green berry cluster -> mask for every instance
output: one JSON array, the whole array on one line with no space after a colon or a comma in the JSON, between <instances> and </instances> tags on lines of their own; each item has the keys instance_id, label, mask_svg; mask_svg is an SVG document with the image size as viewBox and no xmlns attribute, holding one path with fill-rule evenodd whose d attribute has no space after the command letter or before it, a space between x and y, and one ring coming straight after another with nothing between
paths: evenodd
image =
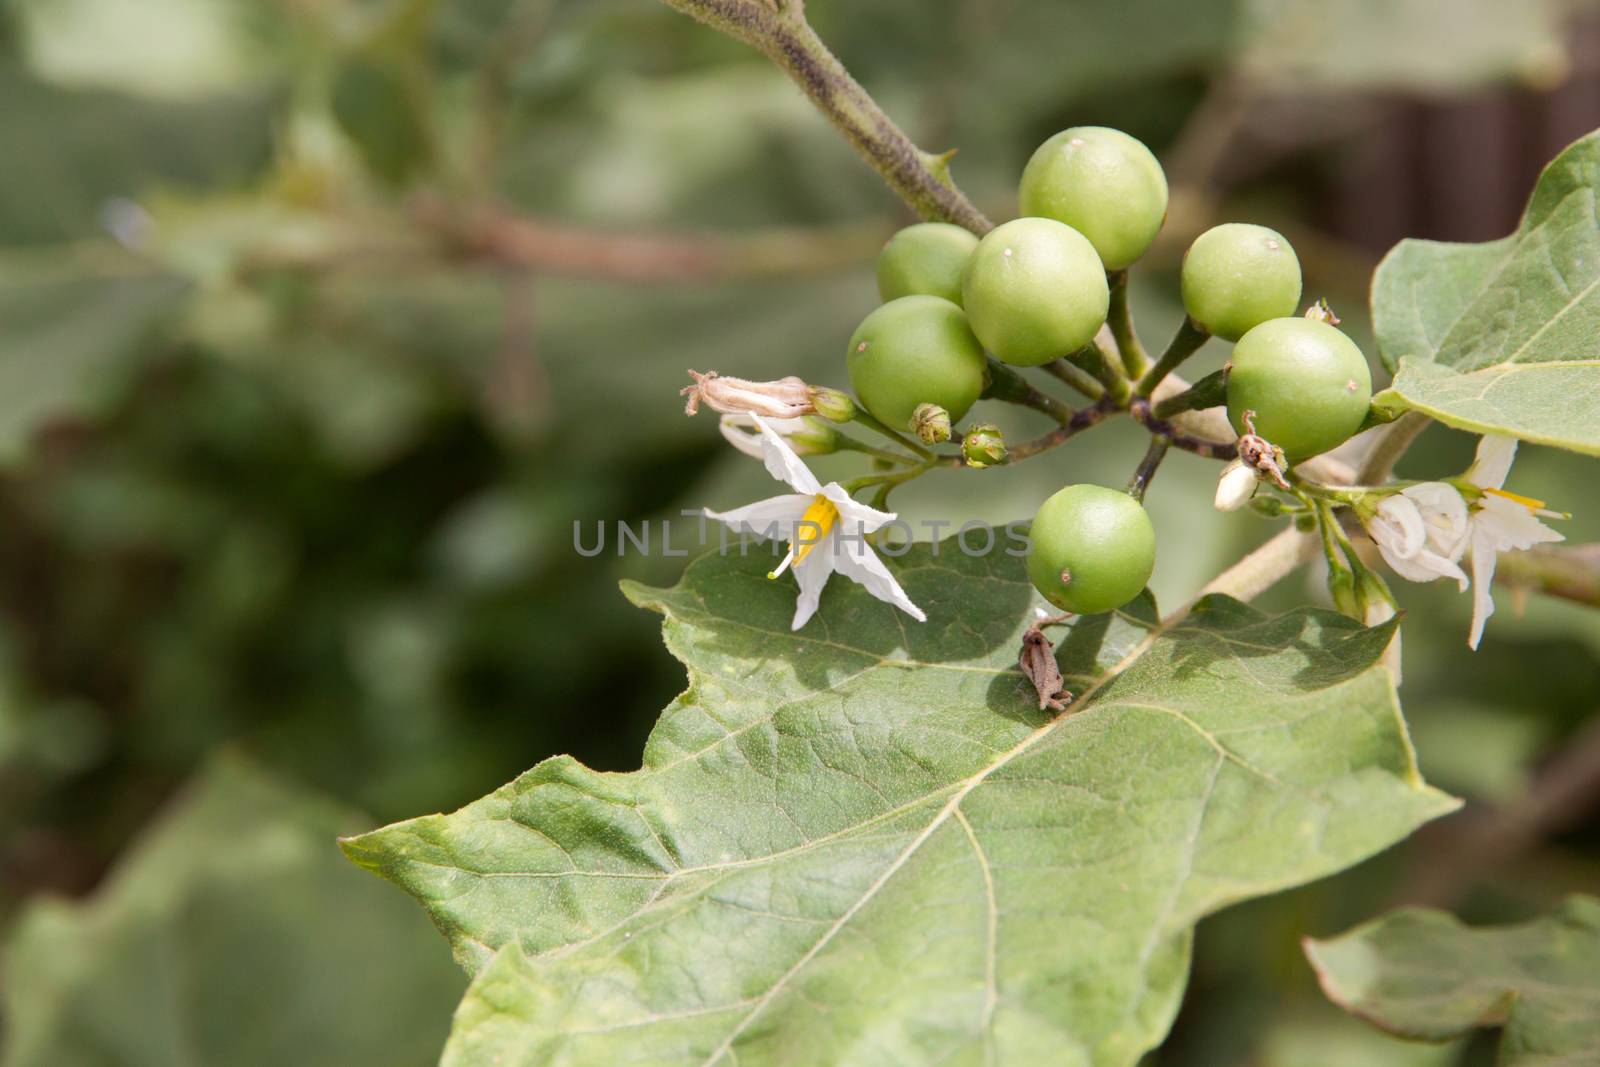
<instances>
[{"instance_id":1,"label":"green berry cluster","mask_svg":"<svg viewBox=\"0 0 1600 1067\"><path fill-rule=\"evenodd\" d=\"M1354 342L1323 317L1296 317L1302 295L1301 264L1287 239L1266 227L1236 223L1217 226L1194 240L1182 263L1181 288L1188 319L1168 355L1151 367L1121 340L1099 342L1129 268L1151 248L1166 218L1169 191L1160 163L1144 144L1123 132L1100 127L1077 127L1048 138L1027 163L1018 190L1023 215L980 236L946 223L921 223L896 233L879 256L876 274L882 304L862 322L849 341L847 370L862 407L890 433L910 433L928 447L954 438L962 450L947 462L978 468L1010 462L1037 450L1008 450L997 429L987 424L961 431L959 424L982 397L1032 404L1070 426L1074 422L1011 369L1050 366L1070 383L1090 382L1095 415L1125 410L1181 446L1185 440L1161 417L1152 392L1174 366L1212 336L1235 344L1223 390L1203 382L1192 390L1194 408L1224 402L1234 431L1271 444L1267 453L1291 466L1338 446L1368 420L1372 384L1366 360ZM1042 503L1032 525L1029 575L1045 599L1068 612L1093 613L1116 609L1141 593L1154 569L1156 538L1141 495L1165 444L1128 491L1084 484L1068 485ZM888 475L882 495L905 477Z\"/></svg>"}]
</instances>

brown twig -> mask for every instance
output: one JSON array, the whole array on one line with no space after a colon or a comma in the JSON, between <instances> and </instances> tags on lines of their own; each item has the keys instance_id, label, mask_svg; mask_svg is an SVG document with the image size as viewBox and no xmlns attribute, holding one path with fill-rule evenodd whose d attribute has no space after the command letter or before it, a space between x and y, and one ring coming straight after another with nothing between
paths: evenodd
<instances>
[{"instance_id":1,"label":"brown twig","mask_svg":"<svg viewBox=\"0 0 1600 1067\"><path fill-rule=\"evenodd\" d=\"M1520 800L1503 808L1473 809L1424 831L1422 860L1396 899L1397 904L1449 907L1470 890L1480 875L1512 864L1544 840L1574 827L1600 805L1600 717L1594 719L1559 751Z\"/></svg>"},{"instance_id":2,"label":"brown twig","mask_svg":"<svg viewBox=\"0 0 1600 1067\"><path fill-rule=\"evenodd\" d=\"M1499 558L1495 576L1497 581L1516 591L1535 591L1600 609L1600 543L1569 546L1539 546L1526 551L1504 553Z\"/></svg>"},{"instance_id":3,"label":"brown twig","mask_svg":"<svg viewBox=\"0 0 1600 1067\"><path fill-rule=\"evenodd\" d=\"M1065 423L1054 430L1037 438L1024 442L1009 450L1005 463L1013 463L1052 449L1079 433L1096 425L1118 409L1108 400L1103 400L1094 405L1074 411Z\"/></svg>"},{"instance_id":4,"label":"brown twig","mask_svg":"<svg viewBox=\"0 0 1600 1067\"><path fill-rule=\"evenodd\" d=\"M440 236L449 246L467 256L546 273L644 283L701 282L750 277L824 273L870 261L892 229L885 223L870 223L820 229L777 229L744 234L643 235L595 230L516 214L492 208L460 210L434 200L419 200L411 210L417 226Z\"/></svg>"},{"instance_id":5,"label":"brown twig","mask_svg":"<svg viewBox=\"0 0 1600 1067\"><path fill-rule=\"evenodd\" d=\"M1173 424L1157 418L1153 414L1151 400L1141 397L1133 400L1129 408L1130 415L1150 432L1168 440L1174 446L1204 457L1226 460L1237 458L1238 452L1236 442L1223 443L1192 436L1179 431Z\"/></svg>"}]
</instances>

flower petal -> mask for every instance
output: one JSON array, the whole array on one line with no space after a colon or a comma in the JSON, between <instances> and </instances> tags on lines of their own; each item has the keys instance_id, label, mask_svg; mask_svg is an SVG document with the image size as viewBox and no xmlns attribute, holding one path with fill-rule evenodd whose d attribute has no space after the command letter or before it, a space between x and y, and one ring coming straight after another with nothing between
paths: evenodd
<instances>
[{"instance_id":1,"label":"flower petal","mask_svg":"<svg viewBox=\"0 0 1600 1067\"><path fill-rule=\"evenodd\" d=\"M756 434L742 427L753 426L749 419L735 415L725 415L720 418L719 430L726 441L742 453L756 459L764 459L761 438Z\"/></svg>"},{"instance_id":2,"label":"flower petal","mask_svg":"<svg viewBox=\"0 0 1600 1067\"><path fill-rule=\"evenodd\" d=\"M772 426L759 415L752 414L751 416L762 435L762 448L764 464L773 477L788 484L799 493L814 496L820 492L821 486L817 479Z\"/></svg>"},{"instance_id":3,"label":"flower petal","mask_svg":"<svg viewBox=\"0 0 1600 1067\"><path fill-rule=\"evenodd\" d=\"M1400 496L1390 496L1383 500L1376 513L1366 522L1366 528L1386 562L1403 576L1407 576L1402 569L1407 561L1414 559L1426 543L1426 531L1420 511L1412 501Z\"/></svg>"},{"instance_id":4,"label":"flower petal","mask_svg":"<svg viewBox=\"0 0 1600 1067\"><path fill-rule=\"evenodd\" d=\"M1417 505L1426 529L1427 542L1435 552L1452 560L1459 560L1465 551L1470 534L1470 522L1467 504L1459 491L1449 484L1440 482L1426 482L1403 489L1401 495Z\"/></svg>"},{"instance_id":5,"label":"flower petal","mask_svg":"<svg viewBox=\"0 0 1600 1067\"><path fill-rule=\"evenodd\" d=\"M795 613L791 625L791 631L798 631L809 621L818 609L820 596L834 569L834 553L819 545L817 550L811 552L801 561L792 568L799 587Z\"/></svg>"},{"instance_id":6,"label":"flower petal","mask_svg":"<svg viewBox=\"0 0 1600 1067\"><path fill-rule=\"evenodd\" d=\"M728 512L716 512L709 509L702 509L705 516L723 523L736 531L774 540L790 539L794 526L804 514L814 497L788 494L766 499Z\"/></svg>"},{"instance_id":7,"label":"flower petal","mask_svg":"<svg viewBox=\"0 0 1600 1067\"><path fill-rule=\"evenodd\" d=\"M1475 525L1472 541L1472 579L1475 585L1472 623L1468 641L1469 647L1475 650L1479 647L1487 620L1494 613L1495 607L1491 593L1492 582L1497 563L1498 553L1491 535L1485 535Z\"/></svg>"},{"instance_id":8,"label":"flower petal","mask_svg":"<svg viewBox=\"0 0 1600 1067\"><path fill-rule=\"evenodd\" d=\"M1537 544L1566 540L1565 536L1542 523L1529 509L1513 500L1486 493L1473 520L1474 533L1491 539L1498 550L1525 549Z\"/></svg>"},{"instance_id":9,"label":"flower petal","mask_svg":"<svg viewBox=\"0 0 1600 1067\"><path fill-rule=\"evenodd\" d=\"M833 563L835 570L861 585L875 597L899 608L920 622L927 621L924 612L913 603L863 538L863 537L837 537Z\"/></svg>"},{"instance_id":10,"label":"flower petal","mask_svg":"<svg viewBox=\"0 0 1600 1067\"><path fill-rule=\"evenodd\" d=\"M829 483L821 489L821 494L834 503L840 515L842 524L853 532L873 532L896 519L897 513L883 512L854 500L844 488L837 483Z\"/></svg>"},{"instance_id":11,"label":"flower petal","mask_svg":"<svg viewBox=\"0 0 1600 1067\"><path fill-rule=\"evenodd\" d=\"M1391 558L1385 554L1385 559L1396 574L1409 581L1424 583L1447 577L1456 579L1460 591L1465 591L1470 583L1468 577L1457 562L1425 548L1413 558Z\"/></svg>"},{"instance_id":12,"label":"flower petal","mask_svg":"<svg viewBox=\"0 0 1600 1067\"><path fill-rule=\"evenodd\" d=\"M1501 435L1486 435L1479 442L1474 463L1465 476L1471 483L1481 488L1499 488L1503 486L1515 457L1518 445L1517 438Z\"/></svg>"}]
</instances>

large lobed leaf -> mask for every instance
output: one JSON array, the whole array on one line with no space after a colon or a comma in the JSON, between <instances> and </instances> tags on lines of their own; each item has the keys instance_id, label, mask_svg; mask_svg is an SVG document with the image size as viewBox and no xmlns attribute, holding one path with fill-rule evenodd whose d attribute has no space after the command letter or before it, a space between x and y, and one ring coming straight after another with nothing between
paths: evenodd
<instances>
[{"instance_id":1,"label":"large lobed leaf","mask_svg":"<svg viewBox=\"0 0 1600 1067\"><path fill-rule=\"evenodd\" d=\"M556 757L461 811L397 824L345 842L352 859L393 879L423 902L476 980L459 1008L446 1064L1132 1063L1166 1033L1185 984L1192 924L1223 905L1329 874L1389 845L1454 803L1420 781L1387 674L1376 661L1392 635L1319 610L1268 617L1225 597L1205 600L1183 624L1161 628L1150 610L1078 620L1058 652L1079 698L1062 718L1042 714L1014 659L1035 601L1017 558L964 556L952 542L912 549L896 570L931 621L920 626L837 579L810 627L791 634L792 585L765 580L766 551L699 558L674 590L628 589L633 600L665 613L667 645L689 668L691 687L663 713L637 773L601 774Z\"/></svg>"},{"instance_id":2,"label":"large lobed leaf","mask_svg":"<svg viewBox=\"0 0 1600 1067\"><path fill-rule=\"evenodd\" d=\"M344 864L332 839L354 821L348 812L271 778L235 757L215 762L142 840L100 891L83 903L40 899L29 904L6 937L3 971L4 1067L176 1067L180 1065L339 1067L370 1064L403 1067L431 1062L447 1028L449 1002L461 978L421 919Z\"/></svg>"},{"instance_id":3,"label":"large lobed leaf","mask_svg":"<svg viewBox=\"0 0 1600 1067\"><path fill-rule=\"evenodd\" d=\"M1556 915L1517 925L1471 929L1447 913L1424 909L1403 909L1327 941L1306 941L1306 951L1328 996L1342 1007L1392 1033L1417 1040L1440 1041L1486 1026L1505 1027L1498 1063L1505 1067L1552 1067L1600 1063L1600 898L1573 896Z\"/></svg>"},{"instance_id":4,"label":"large lobed leaf","mask_svg":"<svg viewBox=\"0 0 1600 1067\"><path fill-rule=\"evenodd\" d=\"M1372 295L1374 326L1383 360L1396 373L1392 391L1406 404L1451 425L1476 432L1508 434L1539 443L1600 455L1600 220L1597 216L1596 186L1600 181L1600 134L1595 132L1569 147L1543 172L1518 232L1498 241L1474 245L1408 240L1396 247L1377 270Z\"/></svg>"}]
</instances>

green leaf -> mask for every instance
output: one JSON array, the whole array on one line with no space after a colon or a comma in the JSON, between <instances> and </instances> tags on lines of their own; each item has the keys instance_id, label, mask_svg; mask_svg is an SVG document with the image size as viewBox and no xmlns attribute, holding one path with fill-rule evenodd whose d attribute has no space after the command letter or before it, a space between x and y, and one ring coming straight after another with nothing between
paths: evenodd
<instances>
[{"instance_id":1,"label":"green leaf","mask_svg":"<svg viewBox=\"0 0 1600 1067\"><path fill-rule=\"evenodd\" d=\"M189 286L182 278L155 270L114 250L102 253L61 252L0 254L0 459L15 457L35 429L52 419L81 414L95 406L117 379L116 370L134 355L141 342L174 318L186 302Z\"/></svg>"},{"instance_id":2,"label":"green leaf","mask_svg":"<svg viewBox=\"0 0 1600 1067\"><path fill-rule=\"evenodd\" d=\"M262 89L179 101L150 100L97 90L69 90L38 82L9 64L0 64L0 143L6 147L7 180L0 183L0 244L38 244L103 237L106 203L163 191L198 193L241 187L260 176L270 162L279 103L275 94Z\"/></svg>"},{"instance_id":3,"label":"green leaf","mask_svg":"<svg viewBox=\"0 0 1600 1067\"><path fill-rule=\"evenodd\" d=\"M1363 925L1333 940L1306 942L1306 951L1327 995L1338 1005L1383 1029L1410 1039L1442 1041L1480 1027L1505 1027L1498 1062L1502 1067L1600 1063L1600 902L1595 897L1573 896L1554 915L1523 924L1472 929L1445 912L1407 908Z\"/></svg>"},{"instance_id":4,"label":"green leaf","mask_svg":"<svg viewBox=\"0 0 1600 1067\"><path fill-rule=\"evenodd\" d=\"M108 884L84 903L42 900L26 909L9 935L4 956L5 1067L169 1067L180 1064L226 1064L230 1067L346 1067L353 1064L418 1065L433 1063L447 1029L449 1004L461 987L460 976L416 912L349 868L339 855L333 838L355 821L348 813L269 779L235 758L213 764L113 873Z\"/></svg>"},{"instance_id":5,"label":"green leaf","mask_svg":"<svg viewBox=\"0 0 1600 1067\"><path fill-rule=\"evenodd\" d=\"M1372 285L1374 326L1383 360L1396 374L1392 389L1405 403L1448 424L1474 432L1507 434L1544 444L1600 455L1600 225L1597 221L1596 185L1600 180L1600 132L1576 142L1553 161L1541 176L1519 230L1508 238L1475 246L1412 240L1397 245L1380 267Z\"/></svg>"},{"instance_id":6,"label":"green leaf","mask_svg":"<svg viewBox=\"0 0 1600 1067\"><path fill-rule=\"evenodd\" d=\"M1015 660L1036 600L1017 557L967 557L951 542L913 547L894 567L931 621L920 626L837 578L808 628L791 634L792 583L766 580L767 547L699 558L673 590L626 587L631 599L664 613L667 645L688 667L691 687L663 713L636 773L605 775L556 757L458 813L414 819L344 842L350 857L402 885L422 902L476 978L458 1013L446 1064L613 1064L647 1049L654 1064L961 1062L1131 1064L1168 1029L1186 981L1192 924L1227 904L1324 876L1380 850L1455 804L1421 783L1380 655L1392 635L1319 610L1269 617L1224 597L1205 600L1183 624L1162 628L1147 600L1128 613L1080 618L1057 650L1077 700L1059 720L1042 713Z\"/></svg>"}]
</instances>

